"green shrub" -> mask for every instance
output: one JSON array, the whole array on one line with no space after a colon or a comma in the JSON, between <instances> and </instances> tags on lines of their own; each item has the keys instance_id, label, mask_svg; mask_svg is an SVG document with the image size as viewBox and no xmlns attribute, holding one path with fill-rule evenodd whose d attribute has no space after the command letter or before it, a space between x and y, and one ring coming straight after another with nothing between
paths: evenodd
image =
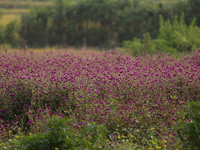
<instances>
[{"instance_id":1,"label":"green shrub","mask_svg":"<svg viewBox=\"0 0 200 150\"><path fill-rule=\"evenodd\" d=\"M3 25L0 24L0 44L4 43L3 32L4 29ZM2 17L2 12L0 8L0 20Z\"/></svg>"},{"instance_id":2,"label":"green shrub","mask_svg":"<svg viewBox=\"0 0 200 150\"><path fill-rule=\"evenodd\" d=\"M49 150L55 150L56 147L60 150L73 149L96 149L103 148L99 145L107 141L107 138L104 138L108 135L108 131L107 129L104 125L100 125L93 122L90 124L81 125L76 122L72 119L66 119L55 116L51 119L49 119L47 125L46 123L42 130L44 131L44 132L40 134L34 134L30 133L27 135L23 136L15 135L15 139L10 139L8 143L4 145L4 149L10 148L10 149L31 150L36 150L34 149L40 150L44 149Z\"/></svg>"},{"instance_id":3,"label":"green shrub","mask_svg":"<svg viewBox=\"0 0 200 150\"><path fill-rule=\"evenodd\" d=\"M4 36L4 29L3 25L0 25L0 45L4 43L5 43Z\"/></svg>"},{"instance_id":4,"label":"green shrub","mask_svg":"<svg viewBox=\"0 0 200 150\"><path fill-rule=\"evenodd\" d=\"M144 46L141 42L141 39L137 38L134 38L133 41L124 41L123 44L126 50L128 50L131 54L135 56L136 55L140 53L143 48L144 50Z\"/></svg>"},{"instance_id":5,"label":"green shrub","mask_svg":"<svg viewBox=\"0 0 200 150\"><path fill-rule=\"evenodd\" d=\"M174 48L178 51L181 52L187 52L192 50L193 49L200 48L200 30L195 24L195 17L189 26L186 25L184 21L184 15L183 13L178 22L178 16L175 16L175 18L173 22L171 24L170 21L164 22L162 16L160 16L160 27L159 32L158 39L162 39L167 41L166 45Z\"/></svg>"},{"instance_id":6,"label":"green shrub","mask_svg":"<svg viewBox=\"0 0 200 150\"><path fill-rule=\"evenodd\" d=\"M179 121L177 125L177 130L178 136L181 140L183 144L184 149L199 149L200 147L200 102L188 102L185 106L185 112L180 112L180 117Z\"/></svg>"},{"instance_id":7,"label":"green shrub","mask_svg":"<svg viewBox=\"0 0 200 150\"><path fill-rule=\"evenodd\" d=\"M169 20L165 22L162 16L160 16L160 26L158 38L154 40L151 40L151 36L147 33L142 36L144 37L142 40L134 37L133 41L124 41L123 44L126 50L127 50L133 54L133 55L137 55L142 52L142 50L145 52L151 53L160 52L165 52L170 54L174 54L178 52L187 52L200 48L200 28L198 28L195 24L195 19L193 19L193 20L189 26L187 26L184 22L184 14L182 14L179 21L177 16L175 16L175 20L171 23Z\"/></svg>"},{"instance_id":8,"label":"green shrub","mask_svg":"<svg viewBox=\"0 0 200 150\"><path fill-rule=\"evenodd\" d=\"M19 30L19 34L23 40L24 39L26 41L28 46L33 46L37 47L38 46L42 46L46 44L46 30L48 22L48 18L49 12L47 8L42 7L37 9L31 10L29 14L24 14L26 15L21 16L21 22Z\"/></svg>"}]
</instances>

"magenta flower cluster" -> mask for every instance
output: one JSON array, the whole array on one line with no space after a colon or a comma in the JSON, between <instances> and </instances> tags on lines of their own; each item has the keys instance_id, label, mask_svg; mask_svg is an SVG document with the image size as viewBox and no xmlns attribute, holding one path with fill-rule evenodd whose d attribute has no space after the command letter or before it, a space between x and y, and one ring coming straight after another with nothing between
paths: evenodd
<instances>
[{"instance_id":1,"label":"magenta flower cluster","mask_svg":"<svg viewBox=\"0 0 200 150\"><path fill-rule=\"evenodd\" d=\"M153 127L158 135L166 139L171 138L168 142L173 142L174 133L170 132L178 117L178 111L183 110L183 105L189 101L199 101L200 93L200 51L195 51L188 54L177 59L168 55L161 55L157 54L134 58L114 51L96 54L85 51L78 51L70 52L66 50L54 52L50 51L38 52L27 52L24 56L22 52L11 52L6 55L0 54L0 115L1 123L0 127L2 134L4 128L15 124L17 119L23 114L32 112L32 117L27 117L26 125L29 126L42 116L38 116L32 111L44 113L48 110L49 116L53 115L69 115L77 120L77 126L84 126L90 122L94 121L100 124L105 124L111 132L122 132L126 129L137 137L138 130L143 131Z\"/></svg>"}]
</instances>

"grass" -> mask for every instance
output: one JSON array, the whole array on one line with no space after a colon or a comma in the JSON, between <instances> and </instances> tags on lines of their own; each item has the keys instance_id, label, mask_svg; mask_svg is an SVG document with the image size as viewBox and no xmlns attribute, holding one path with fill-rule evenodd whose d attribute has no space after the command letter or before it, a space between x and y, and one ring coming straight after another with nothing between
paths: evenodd
<instances>
[{"instance_id":1,"label":"grass","mask_svg":"<svg viewBox=\"0 0 200 150\"><path fill-rule=\"evenodd\" d=\"M51 1L42 2L36 1L29 1L31 2L27 1L2 1L0 0L0 8L3 14L3 16L0 20L0 24L6 25L7 24L12 21L17 20L15 19L20 19L20 16L23 14L25 14L29 12L29 8L31 7L48 6L52 6L53 4L53 2Z\"/></svg>"},{"instance_id":2,"label":"grass","mask_svg":"<svg viewBox=\"0 0 200 150\"><path fill-rule=\"evenodd\" d=\"M182 149L183 145L177 135L177 130L176 126L179 121L179 112L185 112L184 105L188 102L198 102L200 94L200 61L200 51L194 51L183 56L176 58L166 54L159 54L139 56L134 58L118 51L101 52L86 48L78 49L71 48L59 50L55 48L46 50L10 51L0 51L1 64L0 79L1 92L0 99L1 103L0 108L0 114L1 122L0 124L1 148L31 149L32 146L36 149L69 149L149 149Z\"/></svg>"},{"instance_id":3,"label":"grass","mask_svg":"<svg viewBox=\"0 0 200 150\"><path fill-rule=\"evenodd\" d=\"M17 20L19 20L21 15L25 14L29 12L29 9L2 9L3 16L2 17L0 20L0 24L5 25L12 21Z\"/></svg>"},{"instance_id":4,"label":"grass","mask_svg":"<svg viewBox=\"0 0 200 150\"><path fill-rule=\"evenodd\" d=\"M5 25L12 21L19 19L20 19L20 15L16 14L4 14L0 20L0 24Z\"/></svg>"},{"instance_id":5,"label":"grass","mask_svg":"<svg viewBox=\"0 0 200 150\"><path fill-rule=\"evenodd\" d=\"M184 2L188 0L154 0L153 3L157 3L162 2L164 4L169 5L180 1Z\"/></svg>"},{"instance_id":6,"label":"grass","mask_svg":"<svg viewBox=\"0 0 200 150\"><path fill-rule=\"evenodd\" d=\"M52 6L53 2L48 2L32 1L28 2L30 1L0 1L0 4L1 8L29 8L29 6L35 7L42 6Z\"/></svg>"},{"instance_id":7,"label":"grass","mask_svg":"<svg viewBox=\"0 0 200 150\"><path fill-rule=\"evenodd\" d=\"M29 9L19 9L15 8L17 9L2 9L2 13L5 15L6 14L14 14L21 15L29 12Z\"/></svg>"}]
</instances>

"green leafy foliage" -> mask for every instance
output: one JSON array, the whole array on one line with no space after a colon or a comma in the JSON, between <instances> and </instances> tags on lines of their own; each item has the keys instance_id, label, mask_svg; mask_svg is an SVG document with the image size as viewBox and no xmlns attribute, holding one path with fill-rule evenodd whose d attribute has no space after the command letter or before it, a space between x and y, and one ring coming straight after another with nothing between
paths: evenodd
<instances>
[{"instance_id":1,"label":"green leafy foliage","mask_svg":"<svg viewBox=\"0 0 200 150\"><path fill-rule=\"evenodd\" d=\"M4 38L4 28L1 24L0 27L0 44L1 44L5 43Z\"/></svg>"},{"instance_id":2,"label":"green leafy foliage","mask_svg":"<svg viewBox=\"0 0 200 150\"><path fill-rule=\"evenodd\" d=\"M21 18L21 23L19 31L20 36L26 41L27 41L28 46L33 46L37 47L38 46L42 46L46 44L46 37L45 39L46 34L46 30L45 30L47 26L48 22L48 17L49 13L47 10L47 8L42 7L35 10L32 10L29 14L23 15Z\"/></svg>"},{"instance_id":3,"label":"green leafy foliage","mask_svg":"<svg viewBox=\"0 0 200 150\"><path fill-rule=\"evenodd\" d=\"M4 37L3 39L4 35L4 28L0 23L0 44L4 43ZM0 8L0 20L2 17L2 12Z\"/></svg>"},{"instance_id":4,"label":"green leafy foliage","mask_svg":"<svg viewBox=\"0 0 200 150\"><path fill-rule=\"evenodd\" d=\"M184 15L183 13L178 22L178 16L175 16L175 18L173 22L171 24L170 21L164 22L162 16L160 16L160 30L159 28L160 34L159 32L158 39L166 40L164 41L168 42L166 44L167 46L175 48L177 51L182 52L187 52L192 50L193 49L200 48L200 44L199 39L200 39L199 34L200 34L200 30L195 24L195 20L197 19L193 19L193 20L189 26L186 25L184 21Z\"/></svg>"},{"instance_id":5,"label":"green leafy foliage","mask_svg":"<svg viewBox=\"0 0 200 150\"><path fill-rule=\"evenodd\" d=\"M22 150L36 150L34 149L40 150L44 149L53 150L57 149L62 150L71 149L75 149L79 146L79 149L98 149L97 145L101 142L106 142L106 140L105 135L106 136L108 132L105 126L104 125L100 125L93 122L92 123L82 127L79 127L76 122L75 123L73 119L66 119L55 116L48 120L48 122L43 128L44 133L38 134L30 134L25 136L21 136L21 138L18 134L14 139L10 139L8 144L7 146L10 148L14 148ZM81 131L77 129L81 128ZM17 140L15 139L18 138ZM6 150L6 145L5 147Z\"/></svg>"},{"instance_id":6,"label":"green leafy foliage","mask_svg":"<svg viewBox=\"0 0 200 150\"><path fill-rule=\"evenodd\" d=\"M19 27L16 21L13 21L9 23L5 26L4 31L4 37L5 43L9 44L13 46L19 46L17 45L22 43L22 41L21 36L20 38L18 32L17 34L18 30L18 26Z\"/></svg>"},{"instance_id":7,"label":"green leafy foliage","mask_svg":"<svg viewBox=\"0 0 200 150\"><path fill-rule=\"evenodd\" d=\"M200 102L188 102L185 106L185 111L181 112L180 113L180 118L177 127L178 135L181 140L183 144L184 149L199 149L200 145L200 125Z\"/></svg>"},{"instance_id":8,"label":"green leafy foliage","mask_svg":"<svg viewBox=\"0 0 200 150\"><path fill-rule=\"evenodd\" d=\"M2 10L0 8L0 20L2 18L3 14L2 15Z\"/></svg>"},{"instance_id":9,"label":"green leafy foliage","mask_svg":"<svg viewBox=\"0 0 200 150\"><path fill-rule=\"evenodd\" d=\"M196 23L197 26L200 26L200 10L199 12L200 5L200 1L198 0L188 0L188 3L190 7L185 7L189 9L189 13L187 15L188 20L190 20L191 21L193 17L197 18Z\"/></svg>"},{"instance_id":10,"label":"green leafy foliage","mask_svg":"<svg viewBox=\"0 0 200 150\"><path fill-rule=\"evenodd\" d=\"M194 50L192 49L196 49L200 48L200 28L195 25L195 20L197 19L193 19L193 20L189 26L186 25L184 21L184 14L182 14L182 15L178 21L178 16L175 16L175 18L172 23L169 20L165 22L162 16L160 16L160 25L158 38L152 41L149 33L144 34L143 37L144 37L142 40L134 37L133 41L124 41L123 44L126 50L127 50L134 55L138 55L139 54L143 51L144 52L152 53L159 52L165 52L170 54L174 54L178 52L186 52Z\"/></svg>"}]
</instances>

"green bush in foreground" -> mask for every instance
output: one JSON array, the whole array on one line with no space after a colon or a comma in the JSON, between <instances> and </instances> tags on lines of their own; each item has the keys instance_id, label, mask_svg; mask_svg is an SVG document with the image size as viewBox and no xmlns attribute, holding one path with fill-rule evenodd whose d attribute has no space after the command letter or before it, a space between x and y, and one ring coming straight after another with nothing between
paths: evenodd
<instances>
[{"instance_id":1,"label":"green bush in foreground","mask_svg":"<svg viewBox=\"0 0 200 150\"><path fill-rule=\"evenodd\" d=\"M192 150L196 149L198 150L200 147L200 102L190 102L185 105L186 110L185 112L181 112L180 115L181 116L177 127L178 127L178 135L181 140L182 141L184 146L182 147L185 149L192 149ZM187 122L187 123L185 122L186 120Z\"/></svg>"},{"instance_id":2,"label":"green bush in foreground","mask_svg":"<svg viewBox=\"0 0 200 150\"><path fill-rule=\"evenodd\" d=\"M44 132L40 134L35 134L29 133L28 135L24 136L16 135L14 139L10 139L8 143L6 144L0 144L2 145L1 149L9 149L30 150L44 150L42 149L49 150L53 150L57 149L62 150L71 149L75 150L78 146L78 149L97 149L102 148L99 143L101 142L101 144L107 141L106 134L107 136L108 131L104 125L100 125L93 122L91 124L79 126L74 123L72 119L68 119L60 118L56 116L56 117L53 118L48 120L48 122L44 127Z\"/></svg>"},{"instance_id":3,"label":"green bush in foreground","mask_svg":"<svg viewBox=\"0 0 200 150\"><path fill-rule=\"evenodd\" d=\"M126 50L130 52L134 56L139 54L142 52L154 53L157 52L165 52L170 54L174 54L178 52L187 52L200 48L200 28L198 28L195 24L196 19L193 19L193 20L189 26L186 25L184 21L184 15L183 13L178 22L178 18L176 15L174 21L171 23L169 20L165 23L162 16L160 16L160 26L158 38L152 41L149 33L147 33L143 35L143 39L134 38L133 41L124 41L123 44Z\"/></svg>"},{"instance_id":4,"label":"green bush in foreground","mask_svg":"<svg viewBox=\"0 0 200 150\"><path fill-rule=\"evenodd\" d=\"M44 150L42 149L49 150L63 150L70 149L68 150L81 149L83 150L88 149L100 149L129 150L133 150L152 149L156 150L160 149L164 150L167 149L166 144L167 140L161 140L156 138L156 132L154 128L148 129L149 138L144 137L142 141L143 144L139 145L137 143L138 139L133 135L129 133L128 135L123 135L119 134L118 136L114 136L110 135L107 129L104 125L95 123L96 122L91 122L91 124L81 124L81 126L74 122L75 120L67 118L68 119L61 118L54 116L53 118L49 119L47 125L46 123L42 129L42 133L35 134L29 133L27 135L23 135L20 131L12 138L6 143L0 142L0 148L3 150L9 150L13 149L18 150ZM177 145L177 148L183 148Z\"/></svg>"}]
</instances>

